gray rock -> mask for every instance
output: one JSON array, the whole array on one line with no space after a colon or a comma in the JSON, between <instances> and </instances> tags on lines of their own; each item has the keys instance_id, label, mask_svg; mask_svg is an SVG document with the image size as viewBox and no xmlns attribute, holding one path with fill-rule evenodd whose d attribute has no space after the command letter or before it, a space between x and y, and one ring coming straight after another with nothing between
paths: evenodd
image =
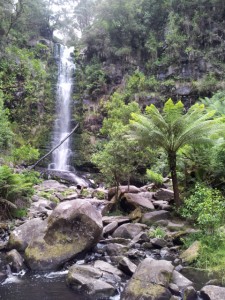
<instances>
[{"instance_id":1,"label":"gray rock","mask_svg":"<svg viewBox=\"0 0 225 300\"><path fill-rule=\"evenodd\" d=\"M20 254L17 250L14 249L6 253L6 259L11 268L12 271L17 273L24 269L25 268L24 264L24 260Z\"/></svg>"},{"instance_id":2,"label":"gray rock","mask_svg":"<svg viewBox=\"0 0 225 300\"><path fill-rule=\"evenodd\" d=\"M8 249L16 249L19 251L24 251L31 242L32 240L37 238L43 234L47 228L47 222L37 218L38 219L34 219L28 220L23 224L11 232L9 239L8 246L7 244Z\"/></svg>"},{"instance_id":3,"label":"gray rock","mask_svg":"<svg viewBox=\"0 0 225 300\"><path fill-rule=\"evenodd\" d=\"M123 300L135 300L140 299L147 300L151 299L152 300L168 300L171 298L171 294L168 289L174 268L170 262L163 260L159 261L147 258L141 262L138 267L131 279L126 286L121 298Z\"/></svg>"},{"instance_id":4,"label":"gray rock","mask_svg":"<svg viewBox=\"0 0 225 300\"><path fill-rule=\"evenodd\" d=\"M106 262L100 260L96 260L98 261L95 261L94 266L95 268L99 269L99 270L104 272L113 274L119 276L123 276L123 273L117 268Z\"/></svg>"},{"instance_id":5,"label":"gray rock","mask_svg":"<svg viewBox=\"0 0 225 300\"><path fill-rule=\"evenodd\" d=\"M106 244L108 245L104 246L104 251L110 256L114 256L123 255L128 251L128 247L125 246L120 244L114 243L110 243L112 244Z\"/></svg>"},{"instance_id":6,"label":"gray rock","mask_svg":"<svg viewBox=\"0 0 225 300\"><path fill-rule=\"evenodd\" d=\"M166 210L170 211L172 210L172 206L168 204L168 201L160 200L156 200L152 202L154 203L153 204L156 209Z\"/></svg>"},{"instance_id":7,"label":"gray rock","mask_svg":"<svg viewBox=\"0 0 225 300\"><path fill-rule=\"evenodd\" d=\"M176 284L172 283L169 284L169 289L172 293L173 294L179 296L180 294L179 288Z\"/></svg>"},{"instance_id":8,"label":"gray rock","mask_svg":"<svg viewBox=\"0 0 225 300\"><path fill-rule=\"evenodd\" d=\"M141 222L148 225L151 225L158 221L163 220L165 220L170 218L170 213L168 211L162 210L158 210L160 211L154 211L147 213L145 213L142 217Z\"/></svg>"},{"instance_id":9,"label":"gray rock","mask_svg":"<svg viewBox=\"0 0 225 300\"><path fill-rule=\"evenodd\" d=\"M130 276L134 274L137 268L137 266L128 258L124 256L119 263L119 268L125 273Z\"/></svg>"},{"instance_id":10,"label":"gray rock","mask_svg":"<svg viewBox=\"0 0 225 300\"><path fill-rule=\"evenodd\" d=\"M119 186L119 190L118 193L120 196L124 194L125 193L139 193L140 191L140 189L135 186L131 185L129 187L127 186ZM114 187L112 188L108 191L108 200L110 200L114 197L116 192L116 188Z\"/></svg>"},{"instance_id":11,"label":"gray rock","mask_svg":"<svg viewBox=\"0 0 225 300\"><path fill-rule=\"evenodd\" d=\"M160 189L154 194L154 198L157 200L162 200L170 202L170 201L174 199L174 195L173 191L172 191L168 189L160 188L162 189Z\"/></svg>"},{"instance_id":12,"label":"gray rock","mask_svg":"<svg viewBox=\"0 0 225 300\"><path fill-rule=\"evenodd\" d=\"M150 211L155 210L154 206L150 200L145 197L141 196L140 193L136 194L129 193L125 193L123 197L121 197L120 202L120 204L123 210L131 212L129 211L131 211L139 207Z\"/></svg>"},{"instance_id":13,"label":"gray rock","mask_svg":"<svg viewBox=\"0 0 225 300\"><path fill-rule=\"evenodd\" d=\"M113 237L130 238L132 239L140 233L143 229L143 228L142 224L140 224L136 223L136 224L131 223L129 224L124 224L119 227L114 231L113 236Z\"/></svg>"},{"instance_id":14,"label":"gray rock","mask_svg":"<svg viewBox=\"0 0 225 300\"><path fill-rule=\"evenodd\" d=\"M42 235L40 235L30 243L25 252L25 259L30 268L34 270L45 270L56 269L67 261L73 258L76 254L89 249L95 245L101 237L102 231L102 222L100 213L84 200L76 201L78 200L73 200L60 203L56 208L48 219L48 222L46 232Z\"/></svg>"},{"instance_id":15,"label":"gray rock","mask_svg":"<svg viewBox=\"0 0 225 300\"><path fill-rule=\"evenodd\" d=\"M130 218L129 217L119 216L104 216L103 218L102 216L102 221L104 225L109 224L116 221L119 225L123 225L122 224L130 222Z\"/></svg>"},{"instance_id":16,"label":"gray rock","mask_svg":"<svg viewBox=\"0 0 225 300\"><path fill-rule=\"evenodd\" d=\"M147 199L151 201L155 200L153 198L153 197L155 193L146 191L142 192L141 191L138 195Z\"/></svg>"},{"instance_id":17,"label":"gray rock","mask_svg":"<svg viewBox=\"0 0 225 300\"><path fill-rule=\"evenodd\" d=\"M198 298L197 292L196 291L193 286L189 286L185 288L184 287L183 294L183 299L188 300L197 300Z\"/></svg>"},{"instance_id":18,"label":"gray rock","mask_svg":"<svg viewBox=\"0 0 225 300\"><path fill-rule=\"evenodd\" d=\"M166 240L165 240L162 238L154 238L149 241L153 244L152 245L158 248L162 248L166 246L167 244Z\"/></svg>"},{"instance_id":19,"label":"gray rock","mask_svg":"<svg viewBox=\"0 0 225 300\"><path fill-rule=\"evenodd\" d=\"M108 297L108 298L114 294L116 290L112 285L102 280L102 272L99 270L93 267L89 266L81 266L73 265L69 270L69 272L67 276L67 283L71 288L77 292L80 292L85 293L90 296L91 296L91 299L98 299Z\"/></svg>"},{"instance_id":20,"label":"gray rock","mask_svg":"<svg viewBox=\"0 0 225 300\"><path fill-rule=\"evenodd\" d=\"M193 282L188 279L178 272L179 271L174 270L173 273L172 278L172 282L178 286L180 288L178 289L183 289L189 286L192 286L193 284Z\"/></svg>"},{"instance_id":21,"label":"gray rock","mask_svg":"<svg viewBox=\"0 0 225 300\"><path fill-rule=\"evenodd\" d=\"M205 300L220 300L225 299L225 288L223 287L216 286L212 285L208 285L204 287L203 287L200 292L201 297Z\"/></svg>"},{"instance_id":22,"label":"gray rock","mask_svg":"<svg viewBox=\"0 0 225 300\"><path fill-rule=\"evenodd\" d=\"M67 186L58 182L59 181L53 180L46 180L44 181L40 184L37 186L36 187L37 190L42 191L52 191L52 190L61 192L66 190L67 188Z\"/></svg>"},{"instance_id":23,"label":"gray rock","mask_svg":"<svg viewBox=\"0 0 225 300\"><path fill-rule=\"evenodd\" d=\"M106 236L114 232L118 227L118 223L119 222L115 221L109 224L103 228L103 235Z\"/></svg>"}]
</instances>

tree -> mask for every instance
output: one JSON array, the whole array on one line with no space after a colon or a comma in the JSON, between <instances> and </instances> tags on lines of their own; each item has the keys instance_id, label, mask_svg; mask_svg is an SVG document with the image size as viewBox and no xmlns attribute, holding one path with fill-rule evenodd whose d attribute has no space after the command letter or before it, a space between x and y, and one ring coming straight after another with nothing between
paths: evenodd
<instances>
[{"instance_id":1,"label":"tree","mask_svg":"<svg viewBox=\"0 0 225 300\"><path fill-rule=\"evenodd\" d=\"M100 150L95 153L92 157L92 161L96 164L100 171L104 176L105 181L111 184L115 184L117 191L120 183L123 181L127 181L129 187L131 174L134 174L141 165L146 164L146 162L149 157L148 149L142 152L137 141L125 139L124 137L129 127L129 121L132 112L140 113L139 107L136 102L125 104L123 99L125 94L114 93L110 101L107 106L108 117L104 119L101 131L105 138L105 141Z\"/></svg>"},{"instance_id":2,"label":"tree","mask_svg":"<svg viewBox=\"0 0 225 300\"><path fill-rule=\"evenodd\" d=\"M3 105L2 97L2 93L0 91L0 148L1 150L5 149L4 150L8 148L12 139L13 134L10 128L10 122L8 121L7 112L4 108Z\"/></svg>"},{"instance_id":3,"label":"tree","mask_svg":"<svg viewBox=\"0 0 225 300\"><path fill-rule=\"evenodd\" d=\"M169 167L173 184L175 204L178 208L181 204L177 175L177 153L179 149L186 145L209 143L213 141L209 137L222 130L223 125L219 123L219 119L213 119L214 111L206 112L204 105L196 104L189 109L187 113L184 113L184 106L181 101L175 104L170 98L165 104L162 113L152 104L146 108L146 115L132 113L131 128L127 139L137 140L148 146L163 148L167 155Z\"/></svg>"}]
</instances>

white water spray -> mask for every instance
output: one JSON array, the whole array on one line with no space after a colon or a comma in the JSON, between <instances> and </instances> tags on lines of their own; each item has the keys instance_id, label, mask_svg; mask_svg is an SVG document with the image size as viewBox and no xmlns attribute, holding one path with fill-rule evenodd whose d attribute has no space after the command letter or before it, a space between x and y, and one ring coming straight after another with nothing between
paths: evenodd
<instances>
[{"instance_id":1,"label":"white water spray","mask_svg":"<svg viewBox=\"0 0 225 300\"><path fill-rule=\"evenodd\" d=\"M59 69L57 87L57 119L55 120L54 131L54 135L52 147L54 147L58 144L70 133L71 127L70 125L71 121L71 103L73 83L72 77L74 72L75 66L72 60L71 55L73 51L73 47L68 48L64 46L60 45L57 55L59 59ZM49 165L49 169L64 171L70 171L69 158L72 153L70 147L70 138L68 138L60 147L53 152L52 161L53 162Z\"/></svg>"}]
</instances>

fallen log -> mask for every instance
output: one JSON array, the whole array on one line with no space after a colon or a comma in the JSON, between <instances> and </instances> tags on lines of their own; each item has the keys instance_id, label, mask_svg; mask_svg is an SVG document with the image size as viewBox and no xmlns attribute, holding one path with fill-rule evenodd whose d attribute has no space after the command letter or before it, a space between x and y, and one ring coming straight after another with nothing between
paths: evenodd
<instances>
[{"instance_id":1,"label":"fallen log","mask_svg":"<svg viewBox=\"0 0 225 300\"><path fill-rule=\"evenodd\" d=\"M54 151L62 145L72 134L76 131L79 126L79 122L68 135L62 140L61 140L59 144L57 145L46 154L39 159L36 163L31 166L30 166L27 168L31 170L33 169L43 160L48 156Z\"/></svg>"}]
</instances>

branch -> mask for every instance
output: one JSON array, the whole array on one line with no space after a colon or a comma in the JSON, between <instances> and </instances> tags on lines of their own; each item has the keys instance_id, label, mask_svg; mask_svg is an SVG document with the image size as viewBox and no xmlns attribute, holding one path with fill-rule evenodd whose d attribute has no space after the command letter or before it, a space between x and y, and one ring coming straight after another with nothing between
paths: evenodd
<instances>
[{"instance_id":1,"label":"branch","mask_svg":"<svg viewBox=\"0 0 225 300\"><path fill-rule=\"evenodd\" d=\"M34 165L27 167L31 170L34 169L36 165L48 156L54 151L62 145L75 131L79 126L79 122L68 135L61 141L60 142L59 144L52 149L45 155L38 160Z\"/></svg>"}]
</instances>

